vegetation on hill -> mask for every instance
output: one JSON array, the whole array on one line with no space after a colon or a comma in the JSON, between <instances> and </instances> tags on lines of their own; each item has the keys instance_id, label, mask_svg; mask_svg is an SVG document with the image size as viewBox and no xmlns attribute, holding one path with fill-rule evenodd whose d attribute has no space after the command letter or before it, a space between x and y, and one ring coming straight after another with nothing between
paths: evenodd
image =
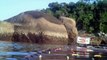
<instances>
[{"instance_id":1,"label":"vegetation on hill","mask_svg":"<svg viewBox=\"0 0 107 60\"><path fill-rule=\"evenodd\" d=\"M3 33L10 33L14 32L13 25L7 22L0 22L0 34Z\"/></svg>"},{"instance_id":2,"label":"vegetation on hill","mask_svg":"<svg viewBox=\"0 0 107 60\"><path fill-rule=\"evenodd\" d=\"M77 24L78 31L79 30L83 30L89 33L97 33L102 32L107 33L107 1L105 0L80 0L76 3L71 2L69 3L60 3L56 2L50 3L48 6L50 7L42 10L42 11L53 15L58 18L60 17L58 16L63 16L72 17L76 20Z\"/></svg>"},{"instance_id":3,"label":"vegetation on hill","mask_svg":"<svg viewBox=\"0 0 107 60\"><path fill-rule=\"evenodd\" d=\"M13 24L6 22L4 22L0 21L0 41L11 41L12 33L14 32L14 28Z\"/></svg>"}]
</instances>

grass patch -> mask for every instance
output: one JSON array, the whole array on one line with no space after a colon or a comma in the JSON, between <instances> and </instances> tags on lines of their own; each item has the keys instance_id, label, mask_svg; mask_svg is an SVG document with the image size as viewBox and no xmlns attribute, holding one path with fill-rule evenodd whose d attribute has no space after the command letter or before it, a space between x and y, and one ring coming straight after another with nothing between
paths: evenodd
<instances>
[{"instance_id":1,"label":"grass patch","mask_svg":"<svg viewBox=\"0 0 107 60\"><path fill-rule=\"evenodd\" d=\"M0 33L10 33L14 32L14 28L13 24L6 22L0 22Z\"/></svg>"}]
</instances>

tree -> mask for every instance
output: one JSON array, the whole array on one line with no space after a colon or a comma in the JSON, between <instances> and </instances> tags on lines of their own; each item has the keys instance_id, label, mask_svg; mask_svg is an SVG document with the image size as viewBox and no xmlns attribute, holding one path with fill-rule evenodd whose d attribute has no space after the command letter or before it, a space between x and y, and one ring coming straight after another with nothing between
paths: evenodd
<instances>
[{"instance_id":1,"label":"tree","mask_svg":"<svg viewBox=\"0 0 107 60\"><path fill-rule=\"evenodd\" d=\"M77 25L78 30L85 30L87 32L92 33L96 33L101 32L99 31L105 32L107 33L106 29L107 25L107 7L106 9L107 5L107 0L80 0L76 3L71 2L67 4L68 3L62 3L54 2L49 4L49 8L48 8L44 11L53 15L58 18L58 17L64 15L62 16L70 17L76 19Z\"/></svg>"}]
</instances>

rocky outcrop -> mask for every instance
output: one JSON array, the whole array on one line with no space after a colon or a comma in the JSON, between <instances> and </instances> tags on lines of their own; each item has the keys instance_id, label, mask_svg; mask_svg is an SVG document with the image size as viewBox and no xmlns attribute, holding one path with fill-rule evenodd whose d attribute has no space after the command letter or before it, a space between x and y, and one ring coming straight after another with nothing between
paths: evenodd
<instances>
[{"instance_id":1,"label":"rocky outcrop","mask_svg":"<svg viewBox=\"0 0 107 60\"><path fill-rule=\"evenodd\" d=\"M45 13L34 11L28 11L23 13L22 13L9 19L5 20L6 21L12 24L13 24L14 27L13 28L14 30L11 40L15 42L25 42L30 43L45 44L66 44L64 45L68 44L71 44L72 42L75 43L76 41L77 32L76 25L75 21L72 19L64 17L60 17L62 18L60 20L52 16Z\"/></svg>"},{"instance_id":2,"label":"rocky outcrop","mask_svg":"<svg viewBox=\"0 0 107 60\"><path fill-rule=\"evenodd\" d=\"M67 31L68 39L68 44L70 45L73 44L71 45L76 45L77 35L78 37L78 32L76 26L76 21L74 19L66 17L61 16L60 19L61 19L63 24L65 27Z\"/></svg>"},{"instance_id":3,"label":"rocky outcrop","mask_svg":"<svg viewBox=\"0 0 107 60\"><path fill-rule=\"evenodd\" d=\"M28 24L28 21L26 26L26 23L22 25L22 23L19 27L19 25L14 25L14 29L15 33L13 35L13 41L22 42L38 43L41 44L67 44L68 40L67 42L68 35L67 37L67 32L64 26L60 24L61 25L53 23L48 21L44 18L37 18L39 19L35 19L33 22L31 21L30 20ZM16 37L20 36L19 37L19 38ZM16 34L17 33L19 34ZM65 39L62 39L63 38Z\"/></svg>"}]
</instances>

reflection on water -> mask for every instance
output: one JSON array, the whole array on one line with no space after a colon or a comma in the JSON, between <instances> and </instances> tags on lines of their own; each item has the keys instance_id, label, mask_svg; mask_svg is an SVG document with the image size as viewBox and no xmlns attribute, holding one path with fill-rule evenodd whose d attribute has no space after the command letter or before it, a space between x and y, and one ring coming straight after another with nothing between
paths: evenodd
<instances>
[{"instance_id":1,"label":"reflection on water","mask_svg":"<svg viewBox=\"0 0 107 60\"><path fill-rule=\"evenodd\" d=\"M0 41L0 60L3 60L4 59L5 60L7 58L7 60L9 59L11 59L10 57L12 57L12 58L16 58L16 57L19 58L19 57L24 57L24 56L29 54L29 52L32 52L33 51L43 50L43 49L51 49L51 48L55 48L55 47L61 47L62 45L54 45L54 46L53 45L38 45L38 44L28 44L28 43L15 43L15 42ZM20 54L20 55L17 55L17 54ZM24 53L25 55L23 55ZM22 53L22 54L21 54ZM16 55L15 54L16 54Z\"/></svg>"},{"instance_id":2,"label":"reflection on water","mask_svg":"<svg viewBox=\"0 0 107 60\"><path fill-rule=\"evenodd\" d=\"M66 56L69 56L69 60L106 60L107 58L106 54L107 55L106 53L91 52L91 53L76 52L76 54L72 53L72 48L74 48L74 47L62 45L42 45L34 44L20 43L16 43L10 42L0 41L0 60L20 60L26 56L26 55L30 55L37 54L36 50L37 51L43 50L52 49L54 50L51 50L52 51L43 55L43 59L47 60L44 58L55 58L53 57L57 58L55 57L61 58L63 59L57 59L60 60L66 60L67 59ZM94 55L98 56L96 54L104 55L105 56L95 57L94 56ZM61 47L61 49L59 48L58 50L57 47ZM82 49L77 49L80 50ZM49 51L51 51L49 50L47 50Z\"/></svg>"},{"instance_id":3,"label":"reflection on water","mask_svg":"<svg viewBox=\"0 0 107 60\"><path fill-rule=\"evenodd\" d=\"M24 52L28 51L26 52L36 50L41 50L46 49L60 47L64 47L61 45L53 45L55 46L51 45L42 45L34 44L22 43L8 42L4 41L0 41L0 52L4 52L13 51Z\"/></svg>"}]
</instances>

